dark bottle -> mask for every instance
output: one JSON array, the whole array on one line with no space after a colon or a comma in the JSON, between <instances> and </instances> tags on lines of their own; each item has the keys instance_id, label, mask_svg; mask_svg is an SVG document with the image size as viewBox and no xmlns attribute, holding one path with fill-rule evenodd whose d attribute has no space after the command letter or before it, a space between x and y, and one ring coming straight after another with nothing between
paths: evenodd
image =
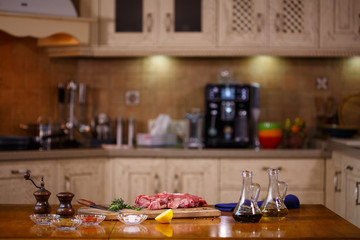
<instances>
[{"instance_id":1,"label":"dark bottle","mask_svg":"<svg viewBox=\"0 0 360 240\"><path fill-rule=\"evenodd\" d=\"M247 223L255 223L259 222L262 216L260 209L257 204L257 200L259 196L260 190L260 185L256 183L252 183L253 172L249 171L242 171L243 181L243 187L241 195L238 203L236 207L233 212L233 217L236 222Z\"/></svg>"}]
</instances>

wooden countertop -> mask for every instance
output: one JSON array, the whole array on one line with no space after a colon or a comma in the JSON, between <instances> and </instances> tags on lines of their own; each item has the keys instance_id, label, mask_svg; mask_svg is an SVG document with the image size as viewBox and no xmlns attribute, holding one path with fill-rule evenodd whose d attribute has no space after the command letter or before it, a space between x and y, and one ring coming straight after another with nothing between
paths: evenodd
<instances>
[{"instance_id":1,"label":"wooden countertop","mask_svg":"<svg viewBox=\"0 0 360 240\"><path fill-rule=\"evenodd\" d=\"M71 231L60 231L48 226L37 226L28 218L32 211L33 205L6 205L2 204L0 207L0 239L24 239L28 238L37 239L56 238L69 239L73 238L86 239L122 239L163 238L188 239L202 239L231 238L235 239L250 238L258 238L305 239L360 239L360 229L353 225L322 205L301 205L300 209L291 209L285 219L281 221L268 221L262 220L258 223L236 223L233 219L230 213L224 213L218 218L205 218L173 219L171 224L159 224L154 220L147 220L140 225L134 226L127 226L118 221L105 221L98 226L94 227L79 226L77 230ZM54 212L57 206L53 206ZM79 207L75 205L76 210Z\"/></svg>"}]
</instances>

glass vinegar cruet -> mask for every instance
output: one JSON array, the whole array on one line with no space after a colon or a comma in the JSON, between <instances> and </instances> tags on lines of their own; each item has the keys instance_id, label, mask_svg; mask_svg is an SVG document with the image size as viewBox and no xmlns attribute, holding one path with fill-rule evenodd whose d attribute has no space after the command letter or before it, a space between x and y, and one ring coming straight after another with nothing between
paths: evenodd
<instances>
[{"instance_id":1,"label":"glass vinegar cruet","mask_svg":"<svg viewBox=\"0 0 360 240\"><path fill-rule=\"evenodd\" d=\"M286 183L282 181L278 181L279 170L277 169L269 169L267 170L269 177L269 185L265 201L263 203L260 208L262 212L264 220L283 220L288 213L288 210L285 205L283 200L285 196L287 189L287 185ZM279 187L282 186L283 190L281 195Z\"/></svg>"},{"instance_id":2,"label":"glass vinegar cruet","mask_svg":"<svg viewBox=\"0 0 360 240\"><path fill-rule=\"evenodd\" d=\"M257 200L259 196L260 190L260 185L256 183L252 183L253 172L249 171L242 171L243 183L243 187L241 195L238 203L233 212L233 217L236 222L247 223L256 223L260 221L262 214L260 209L257 204Z\"/></svg>"}]
</instances>

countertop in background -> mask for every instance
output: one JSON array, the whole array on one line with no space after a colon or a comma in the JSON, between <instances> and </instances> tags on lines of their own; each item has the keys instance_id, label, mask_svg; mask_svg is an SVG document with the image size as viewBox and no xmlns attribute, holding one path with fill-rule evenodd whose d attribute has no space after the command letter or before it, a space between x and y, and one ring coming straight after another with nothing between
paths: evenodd
<instances>
[{"instance_id":1,"label":"countertop in background","mask_svg":"<svg viewBox=\"0 0 360 240\"><path fill-rule=\"evenodd\" d=\"M332 153L323 148L311 149L285 149L267 150L241 149L182 149L160 148L135 148L133 149L75 149L59 150L39 151L35 150L31 151L8 151L0 152L0 161L19 160L30 160L53 159L80 158L99 157L109 158L116 157L147 158L232 158L236 159L243 158L263 159L286 158L326 158L331 156Z\"/></svg>"}]
</instances>

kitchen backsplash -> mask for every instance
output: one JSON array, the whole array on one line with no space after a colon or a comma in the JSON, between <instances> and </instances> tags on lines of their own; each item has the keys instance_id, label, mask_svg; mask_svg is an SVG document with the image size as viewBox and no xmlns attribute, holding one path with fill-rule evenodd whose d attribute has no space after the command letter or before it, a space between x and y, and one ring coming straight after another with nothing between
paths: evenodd
<instances>
[{"instance_id":1,"label":"kitchen backsplash","mask_svg":"<svg viewBox=\"0 0 360 240\"><path fill-rule=\"evenodd\" d=\"M21 38L15 38L0 31L0 135L25 135L24 131L19 128L19 123L35 123L39 116L49 116L56 120L58 115L57 102L57 84L73 80L87 84L86 110L86 119L89 124L93 117L100 113L106 113L114 122L118 115L124 118L133 117L136 121L136 132L147 132L147 120L156 118L160 113L167 113L174 119L184 119L184 113L194 108L204 109L204 88L207 83L216 83L220 69L229 69L240 83L258 82L261 86L261 110L260 121L268 120L281 122L288 117L293 118L297 116L303 117L307 122L309 127L314 127L316 123L315 97L321 97L325 99L329 96L333 96L337 104L347 94L360 91L360 57L348 58L281 58L264 56L233 58L177 58L161 56L134 58L48 58L45 49L38 48L35 39L29 37ZM139 105L126 105L125 96L127 91L138 91L140 95ZM325 77L328 81L328 86L326 90L318 90L315 83L318 77Z\"/></svg>"}]
</instances>

